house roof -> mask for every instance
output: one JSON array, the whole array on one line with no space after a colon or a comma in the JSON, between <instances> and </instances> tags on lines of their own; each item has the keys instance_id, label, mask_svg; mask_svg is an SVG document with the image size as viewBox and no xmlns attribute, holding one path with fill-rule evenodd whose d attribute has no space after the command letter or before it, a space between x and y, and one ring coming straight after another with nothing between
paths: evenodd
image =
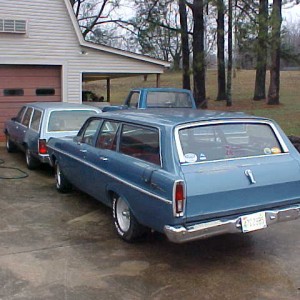
<instances>
[{"instance_id":1,"label":"house roof","mask_svg":"<svg viewBox=\"0 0 300 300\"><path fill-rule=\"evenodd\" d=\"M91 48L96 50L103 51L130 58L145 62L154 64L159 65L166 68L170 67L170 63L165 61L153 58L143 55L134 53L119 49L107 46L86 41L84 39L78 23L76 18L71 4L69 0L64 0L66 6L72 22L74 28L79 42L81 46Z\"/></svg>"}]
</instances>

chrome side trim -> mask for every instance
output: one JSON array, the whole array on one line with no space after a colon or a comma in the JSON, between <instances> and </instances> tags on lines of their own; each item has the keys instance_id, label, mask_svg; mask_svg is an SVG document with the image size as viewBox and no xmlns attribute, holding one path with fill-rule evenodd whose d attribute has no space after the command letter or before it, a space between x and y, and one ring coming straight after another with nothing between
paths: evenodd
<instances>
[{"instance_id":1,"label":"chrome side trim","mask_svg":"<svg viewBox=\"0 0 300 300\"><path fill-rule=\"evenodd\" d=\"M68 153L59 149L52 147L48 145L48 148L67 156L80 162L96 170L101 172L106 175L127 185L134 189L138 190L140 192L148 195L166 203L170 205L172 205L172 201L169 200L153 193L147 191L139 187L138 187L131 183L127 181L123 180L123 179L108 172L86 161Z\"/></svg>"},{"instance_id":2,"label":"chrome side trim","mask_svg":"<svg viewBox=\"0 0 300 300\"><path fill-rule=\"evenodd\" d=\"M277 154L266 155L248 156L242 157L223 159L215 160L211 161L207 161L191 163L181 163L182 166L193 165L207 164L211 164L221 162L231 161L244 160L255 159L260 158L264 158L278 156L283 156L290 155L290 153L281 153Z\"/></svg>"},{"instance_id":3,"label":"chrome side trim","mask_svg":"<svg viewBox=\"0 0 300 300\"><path fill-rule=\"evenodd\" d=\"M289 153L289 150L275 125L271 121L267 120L245 119L247 118L244 119L227 119L216 121L203 121L186 124L177 126L175 129L175 142L177 150L179 156L179 160L181 164L185 164L186 162L181 145L180 139L179 136L179 130L193 127L209 125L228 124L250 123L253 124L265 124L271 127L282 148L284 153L280 153L285 154ZM224 159L220 160L217 161L224 161L231 160L233 159ZM190 164L198 164L199 162L195 162L197 163L187 163ZM280 155L281 154L279 154L274 154L271 156ZM209 163L210 161L206 162L200 162L201 163ZM242 157L239 159L244 159L247 157ZM259 156L252 156L254 158ZM238 158L234 158L234 160L236 159Z\"/></svg>"},{"instance_id":4,"label":"chrome side trim","mask_svg":"<svg viewBox=\"0 0 300 300\"><path fill-rule=\"evenodd\" d=\"M167 225L164 227L164 231L168 238L171 242L182 243L200 239L203 239L218 235L232 233L242 233L241 217L248 214L244 214L234 218L227 218L206 222L200 223L193 225L186 226L180 225L171 226ZM273 225L273 224L297 219L300 218L300 204L296 204L296 205L279 208L278 209L261 211L265 213L267 226Z\"/></svg>"}]
</instances>

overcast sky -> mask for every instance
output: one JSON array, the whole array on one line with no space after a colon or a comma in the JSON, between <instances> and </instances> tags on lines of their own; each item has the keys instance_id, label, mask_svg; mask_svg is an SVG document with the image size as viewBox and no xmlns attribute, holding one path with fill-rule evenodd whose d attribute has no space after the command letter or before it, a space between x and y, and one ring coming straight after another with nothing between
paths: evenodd
<instances>
[{"instance_id":1,"label":"overcast sky","mask_svg":"<svg viewBox=\"0 0 300 300\"><path fill-rule=\"evenodd\" d=\"M300 19L300 4L294 6L292 7L288 7L288 5L286 9L285 6L282 11L282 14L285 21L286 22L289 24L290 23L299 23Z\"/></svg>"}]
</instances>

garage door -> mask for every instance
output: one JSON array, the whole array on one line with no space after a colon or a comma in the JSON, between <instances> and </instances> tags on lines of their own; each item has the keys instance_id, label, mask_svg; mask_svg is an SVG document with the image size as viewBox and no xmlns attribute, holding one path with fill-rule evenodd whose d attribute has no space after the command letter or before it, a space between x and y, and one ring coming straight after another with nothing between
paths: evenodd
<instances>
[{"instance_id":1,"label":"garage door","mask_svg":"<svg viewBox=\"0 0 300 300\"><path fill-rule=\"evenodd\" d=\"M15 115L24 103L33 102L38 102L61 101L61 66L22 66L0 65L0 141L4 141L3 129L5 121Z\"/></svg>"}]
</instances>

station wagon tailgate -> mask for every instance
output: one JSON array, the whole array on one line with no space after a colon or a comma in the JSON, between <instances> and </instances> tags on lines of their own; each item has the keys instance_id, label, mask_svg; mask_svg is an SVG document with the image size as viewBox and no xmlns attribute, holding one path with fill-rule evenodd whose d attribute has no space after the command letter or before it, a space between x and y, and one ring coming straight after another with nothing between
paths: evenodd
<instances>
[{"instance_id":1,"label":"station wagon tailgate","mask_svg":"<svg viewBox=\"0 0 300 300\"><path fill-rule=\"evenodd\" d=\"M199 220L221 217L262 210L300 202L300 169L298 163L289 155L284 155L280 156L268 157L264 159L253 159L251 163L243 161L234 161L182 166L183 171L186 183L186 212L187 222L191 222Z\"/></svg>"}]
</instances>

